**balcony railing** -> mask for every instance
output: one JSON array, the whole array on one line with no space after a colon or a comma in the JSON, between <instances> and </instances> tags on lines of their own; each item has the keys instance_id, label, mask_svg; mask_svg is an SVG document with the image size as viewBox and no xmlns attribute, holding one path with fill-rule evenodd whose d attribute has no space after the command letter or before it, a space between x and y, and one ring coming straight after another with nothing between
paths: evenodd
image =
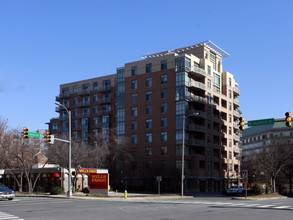
<instances>
[{"instance_id":1,"label":"balcony railing","mask_svg":"<svg viewBox=\"0 0 293 220\"><path fill-rule=\"evenodd\" d=\"M206 113L205 112L193 109L194 110L190 110L186 111L187 116L188 115L192 115L193 113L195 117L207 118L206 117ZM196 114L197 113L199 114Z\"/></svg>"},{"instance_id":2,"label":"balcony railing","mask_svg":"<svg viewBox=\"0 0 293 220\"><path fill-rule=\"evenodd\" d=\"M240 103L238 99L234 99L234 101L233 101L235 105L240 106Z\"/></svg>"},{"instance_id":3,"label":"balcony railing","mask_svg":"<svg viewBox=\"0 0 293 220\"><path fill-rule=\"evenodd\" d=\"M82 101L84 102L79 102L78 105L80 107L86 107L90 106L90 101Z\"/></svg>"},{"instance_id":4,"label":"balcony railing","mask_svg":"<svg viewBox=\"0 0 293 220\"><path fill-rule=\"evenodd\" d=\"M234 116L239 118L240 117L240 113L239 112L234 110Z\"/></svg>"},{"instance_id":5,"label":"balcony railing","mask_svg":"<svg viewBox=\"0 0 293 220\"><path fill-rule=\"evenodd\" d=\"M197 146L205 146L205 141L200 139L190 139L185 141L186 145Z\"/></svg>"},{"instance_id":6,"label":"balcony railing","mask_svg":"<svg viewBox=\"0 0 293 220\"><path fill-rule=\"evenodd\" d=\"M90 93L90 89L84 89L86 90L82 90L78 92L78 95L82 95L81 96L85 95L89 95Z\"/></svg>"},{"instance_id":7,"label":"balcony railing","mask_svg":"<svg viewBox=\"0 0 293 220\"><path fill-rule=\"evenodd\" d=\"M196 81L191 81L189 85L189 87L200 88L198 89L206 90L206 85L200 82Z\"/></svg>"},{"instance_id":8,"label":"balcony railing","mask_svg":"<svg viewBox=\"0 0 293 220\"><path fill-rule=\"evenodd\" d=\"M110 103L112 99L110 98L104 98L101 100L99 100L99 104L101 104Z\"/></svg>"},{"instance_id":9,"label":"balcony railing","mask_svg":"<svg viewBox=\"0 0 293 220\"><path fill-rule=\"evenodd\" d=\"M198 125L194 124L191 125L187 126L186 125L186 130L192 131L196 131L205 132L205 126Z\"/></svg>"},{"instance_id":10,"label":"balcony railing","mask_svg":"<svg viewBox=\"0 0 293 220\"><path fill-rule=\"evenodd\" d=\"M206 77L206 71L205 70L201 68L196 66L193 66L190 68L190 72L195 73L200 76L205 77Z\"/></svg>"},{"instance_id":11,"label":"balcony railing","mask_svg":"<svg viewBox=\"0 0 293 220\"><path fill-rule=\"evenodd\" d=\"M187 100L191 102L197 102L206 103L206 98L200 96L192 95L189 97L187 97Z\"/></svg>"},{"instance_id":12,"label":"balcony railing","mask_svg":"<svg viewBox=\"0 0 293 220\"><path fill-rule=\"evenodd\" d=\"M234 93L237 93L235 94L239 96L240 95L240 91L238 87L234 87L233 89Z\"/></svg>"},{"instance_id":13,"label":"balcony railing","mask_svg":"<svg viewBox=\"0 0 293 220\"><path fill-rule=\"evenodd\" d=\"M110 91L112 87L110 86L112 85L104 85L103 88L100 88L99 91L102 92Z\"/></svg>"}]
</instances>

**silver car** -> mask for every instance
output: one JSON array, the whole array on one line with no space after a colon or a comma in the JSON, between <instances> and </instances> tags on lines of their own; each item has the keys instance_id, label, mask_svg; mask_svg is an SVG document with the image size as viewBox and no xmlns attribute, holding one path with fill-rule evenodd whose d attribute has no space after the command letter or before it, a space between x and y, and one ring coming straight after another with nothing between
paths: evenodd
<instances>
[{"instance_id":1,"label":"silver car","mask_svg":"<svg viewBox=\"0 0 293 220\"><path fill-rule=\"evenodd\" d=\"M15 198L15 194L13 190L11 189L10 189L4 185L5 184L0 183L0 199L4 199L13 200Z\"/></svg>"}]
</instances>

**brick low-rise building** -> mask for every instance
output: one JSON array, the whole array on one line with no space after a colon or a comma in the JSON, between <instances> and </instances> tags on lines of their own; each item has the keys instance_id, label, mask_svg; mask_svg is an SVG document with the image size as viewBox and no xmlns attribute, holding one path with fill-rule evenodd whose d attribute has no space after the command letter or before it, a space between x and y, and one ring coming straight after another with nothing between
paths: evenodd
<instances>
[{"instance_id":1,"label":"brick low-rise building","mask_svg":"<svg viewBox=\"0 0 293 220\"><path fill-rule=\"evenodd\" d=\"M129 169L119 171L119 182L131 189L155 190L157 176L162 176L161 191L180 191L181 177L182 139L183 129L185 133L185 191L194 192L219 192L233 182L239 182L241 148L240 143L241 134L238 125L240 115L238 98L239 94L238 85L231 73L223 71L222 58L230 55L211 42L207 41L195 45L145 56L139 61L128 63L118 69L116 74L60 85L60 94L56 99L72 111L72 134L74 139L87 143L94 141L93 137L103 134L107 135L111 128L115 128L117 136L131 140L126 144L131 150L133 160ZM68 132L68 116L66 111L57 107L56 111L60 113L59 118L51 119L50 126L51 133L60 137ZM186 127L182 128L184 117Z\"/></svg>"}]
</instances>

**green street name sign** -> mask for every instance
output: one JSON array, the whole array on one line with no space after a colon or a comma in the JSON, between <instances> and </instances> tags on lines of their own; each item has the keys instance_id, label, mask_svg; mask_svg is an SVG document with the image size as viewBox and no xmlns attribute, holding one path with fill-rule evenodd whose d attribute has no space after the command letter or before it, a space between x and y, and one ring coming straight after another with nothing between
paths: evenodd
<instances>
[{"instance_id":1,"label":"green street name sign","mask_svg":"<svg viewBox=\"0 0 293 220\"><path fill-rule=\"evenodd\" d=\"M40 133L28 132L28 137L31 137L40 138Z\"/></svg>"},{"instance_id":2,"label":"green street name sign","mask_svg":"<svg viewBox=\"0 0 293 220\"><path fill-rule=\"evenodd\" d=\"M269 118L271 119L256 120L252 121L248 121L248 126L259 126L264 125L273 124L275 123L274 118Z\"/></svg>"}]
</instances>

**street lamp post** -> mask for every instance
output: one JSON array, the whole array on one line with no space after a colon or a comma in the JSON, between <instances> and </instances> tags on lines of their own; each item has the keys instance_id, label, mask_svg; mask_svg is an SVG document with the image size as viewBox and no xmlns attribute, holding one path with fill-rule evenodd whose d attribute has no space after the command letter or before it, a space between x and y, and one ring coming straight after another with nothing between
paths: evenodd
<instances>
[{"instance_id":1,"label":"street lamp post","mask_svg":"<svg viewBox=\"0 0 293 220\"><path fill-rule=\"evenodd\" d=\"M183 198L184 194L184 178L185 180L184 171L184 157L185 151L184 153L185 149L185 119L191 116L196 116L200 114L197 112L195 113L190 114L186 116L185 115L184 113L183 118L183 126L182 131L183 129L182 138L182 157L181 161L182 159L181 168L181 195Z\"/></svg>"},{"instance_id":2,"label":"street lamp post","mask_svg":"<svg viewBox=\"0 0 293 220\"><path fill-rule=\"evenodd\" d=\"M68 172L68 189L67 196L70 197L72 196L71 183L71 177L72 179L71 170L71 111L69 110L63 105L59 103L55 103L55 104L60 106L64 108L67 111L69 120L69 129L68 133L69 131L68 137L69 135L69 156L68 160L69 158L68 170L69 174Z\"/></svg>"}]
</instances>

